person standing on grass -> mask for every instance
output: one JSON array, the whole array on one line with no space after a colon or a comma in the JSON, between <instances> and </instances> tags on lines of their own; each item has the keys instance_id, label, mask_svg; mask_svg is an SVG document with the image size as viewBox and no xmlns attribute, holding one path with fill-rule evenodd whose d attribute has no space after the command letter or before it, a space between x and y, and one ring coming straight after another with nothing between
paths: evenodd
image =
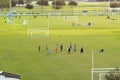
<instances>
[{"instance_id":1,"label":"person standing on grass","mask_svg":"<svg viewBox=\"0 0 120 80\"><path fill-rule=\"evenodd\" d=\"M47 54L50 55L50 50L51 49L47 48Z\"/></svg>"},{"instance_id":2,"label":"person standing on grass","mask_svg":"<svg viewBox=\"0 0 120 80\"><path fill-rule=\"evenodd\" d=\"M91 22L88 22L87 25L90 26L91 26Z\"/></svg>"},{"instance_id":3,"label":"person standing on grass","mask_svg":"<svg viewBox=\"0 0 120 80\"><path fill-rule=\"evenodd\" d=\"M60 49L62 53L63 50L63 44L61 44Z\"/></svg>"},{"instance_id":4,"label":"person standing on grass","mask_svg":"<svg viewBox=\"0 0 120 80\"><path fill-rule=\"evenodd\" d=\"M82 46L80 49L80 53L83 54L84 52L84 48Z\"/></svg>"},{"instance_id":5,"label":"person standing on grass","mask_svg":"<svg viewBox=\"0 0 120 80\"><path fill-rule=\"evenodd\" d=\"M70 55L71 48L68 48L68 52Z\"/></svg>"},{"instance_id":6,"label":"person standing on grass","mask_svg":"<svg viewBox=\"0 0 120 80\"><path fill-rule=\"evenodd\" d=\"M58 52L58 44L56 44L56 50L55 48L57 54Z\"/></svg>"},{"instance_id":7,"label":"person standing on grass","mask_svg":"<svg viewBox=\"0 0 120 80\"><path fill-rule=\"evenodd\" d=\"M76 52L76 43L74 46L74 52Z\"/></svg>"},{"instance_id":8,"label":"person standing on grass","mask_svg":"<svg viewBox=\"0 0 120 80\"><path fill-rule=\"evenodd\" d=\"M46 52L48 49L48 45L46 43Z\"/></svg>"},{"instance_id":9,"label":"person standing on grass","mask_svg":"<svg viewBox=\"0 0 120 80\"><path fill-rule=\"evenodd\" d=\"M72 50L72 44L70 42L70 47Z\"/></svg>"},{"instance_id":10,"label":"person standing on grass","mask_svg":"<svg viewBox=\"0 0 120 80\"><path fill-rule=\"evenodd\" d=\"M40 48L41 49L39 44L38 48L38 52L40 52Z\"/></svg>"}]
</instances>

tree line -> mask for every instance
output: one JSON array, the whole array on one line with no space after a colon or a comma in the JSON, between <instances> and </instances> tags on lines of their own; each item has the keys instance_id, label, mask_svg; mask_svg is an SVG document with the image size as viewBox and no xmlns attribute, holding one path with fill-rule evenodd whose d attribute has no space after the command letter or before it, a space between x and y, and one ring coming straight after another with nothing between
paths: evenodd
<instances>
[{"instance_id":1,"label":"tree line","mask_svg":"<svg viewBox=\"0 0 120 80\"><path fill-rule=\"evenodd\" d=\"M11 0L11 6L14 7L17 5L15 4L20 4L18 5L22 4L20 5L26 4L28 4L24 7L28 9L33 9L33 7L34 7L31 3L32 0ZM53 0L52 3L52 8L58 9L62 8L62 6L66 5L65 1L63 0ZM9 8L10 2L10 0L0 0L0 6L1 10L3 8ZM44 6L48 6L49 5L48 0L37 0L37 3L36 4L41 6L42 9L43 7ZM72 6L76 6L79 4L75 1L69 1L68 5Z\"/></svg>"},{"instance_id":2,"label":"tree line","mask_svg":"<svg viewBox=\"0 0 120 80\"><path fill-rule=\"evenodd\" d=\"M30 3L34 0L11 0L11 6L14 7L17 5L15 4L23 4L21 5L26 4L28 4L24 7L28 9L33 9L34 6ZM57 9L57 10L61 8L62 8L62 6L66 5L65 0L52 0L52 8ZM2 8L8 8L10 4L10 0L0 0L0 8L2 11ZM48 6L49 5L48 0L36 0L36 4L41 6L41 7L43 10L43 6ZM111 8L115 8L120 7L120 2L117 2L119 1L120 1L120 0L116 1L113 2L113 0L109 0L111 1L110 6ZM70 0L67 5L68 5L72 6L70 7L73 8L73 6L77 6L78 4L78 2L74 0ZM109 1L107 0L95 0L99 2L100 1Z\"/></svg>"}]
</instances>

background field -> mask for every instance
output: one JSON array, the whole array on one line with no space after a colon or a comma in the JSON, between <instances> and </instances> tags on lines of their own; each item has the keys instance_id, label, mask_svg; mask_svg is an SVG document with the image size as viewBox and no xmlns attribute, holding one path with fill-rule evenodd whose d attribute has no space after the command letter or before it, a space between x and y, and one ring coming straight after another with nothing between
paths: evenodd
<instances>
[{"instance_id":1,"label":"background field","mask_svg":"<svg viewBox=\"0 0 120 80\"><path fill-rule=\"evenodd\" d=\"M34 16L21 16L21 18L17 17L13 17L13 23L5 23L6 19L3 18L5 17L0 17L0 68L1 70L13 73L20 74L22 78L22 80L82 80L80 79L86 80L90 80L91 78L91 54L93 50L94 52L95 63L95 67L105 68L118 67L120 66L119 60L120 54L119 55L120 49L120 25L119 27L120 23L119 15L115 16L111 16L112 19L106 19L106 16L99 16L95 15L97 16L78 16L78 21L72 20L64 21L64 16L38 16L34 20ZM39 32L38 35L40 36L34 37L33 35L32 39L28 34L28 29L33 29L31 28L40 29L45 28L49 28L49 35L48 37L39 35ZM71 23L76 22L85 23L90 22L93 24L89 27L90 26L77 26L73 27ZM56 55L55 48L56 43L58 43L59 48L62 43L64 45L64 49L62 53L59 51ZM73 48L70 54L67 53L67 49L69 46L72 42L72 46L77 45L77 51L73 53ZM47 55L47 51L44 49L47 43L50 49L50 55ZM102 54L98 54L98 50L102 48L106 51ZM85 50L84 54L80 54L80 48L83 46ZM38 52L38 48L39 44L41 46L41 50L42 51ZM27 22L26 25L22 25L24 20L28 21ZM96 79L97 80L97 77L93 77ZM115 18L116 20L111 20Z\"/></svg>"}]
</instances>

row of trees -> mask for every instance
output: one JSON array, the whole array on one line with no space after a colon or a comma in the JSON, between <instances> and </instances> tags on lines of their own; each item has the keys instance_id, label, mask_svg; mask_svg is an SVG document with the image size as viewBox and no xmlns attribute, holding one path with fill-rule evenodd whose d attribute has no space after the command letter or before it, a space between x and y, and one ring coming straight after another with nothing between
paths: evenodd
<instances>
[{"instance_id":1,"label":"row of trees","mask_svg":"<svg viewBox=\"0 0 120 80\"><path fill-rule=\"evenodd\" d=\"M61 8L62 8L63 5L66 5L64 0L53 0L52 5L53 5L52 8L57 9L57 10ZM41 9L43 9L43 6L48 6L49 4L48 5L48 0L38 0L37 3L39 5L41 5ZM72 6L71 7L79 5L78 4L78 3L74 1L69 1L68 5ZM33 9L33 5L29 4L28 5L27 3L26 8L30 10L31 9Z\"/></svg>"},{"instance_id":2,"label":"row of trees","mask_svg":"<svg viewBox=\"0 0 120 80\"><path fill-rule=\"evenodd\" d=\"M26 3L28 5L24 6L29 9L33 9L33 5L31 4L31 0L25 0L27 1L19 0L11 0L11 6L13 7L17 5L15 4L22 4ZM56 9L58 9L62 8L63 5L66 5L64 0L53 0L52 4L53 6L52 7ZM7 8L8 8L10 4L10 0L0 0L0 7L1 9L6 7ZM41 7L43 10L43 6L48 6L49 4L48 5L48 0L37 0L37 4L42 6ZM76 1L69 1L68 5L73 6L77 6L78 5Z\"/></svg>"},{"instance_id":3,"label":"row of trees","mask_svg":"<svg viewBox=\"0 0 120 80\"><path fill-rule=\"evenodd\" d=\"M11 0L12 7L16 6L16 4L26 4L31 3L31 0ZM3 7L9 7L9 4L10 0L0 0L0 8ZM53 0L53 3L51 4L56 5L66 5L64 0ZM48 6L49 4L48 5L48 0L37 0L37 4L40 5ZM77 3L78 2L74 1L71 0L70 3L70 4L73 3L73 5L77 5Z\"/></svg>"},{"instance_id":4,"label":"row of trees","mask_svg":"<svg viewBox=\"0 0 120 80\"><path fill-rule=\"evenodd\" d=\"M7 0L0 0L0 8L7 7L9 6L9 1Z\"/></svg>"},{"instance_id":5,"label":"row of trees","mask_svg":"<svg viewBox=\"0 0 120 80\"><path fill-rule=\"evenodd\" d=\"M11 6L13 7L17 5L15 4L22 4L26 3L28 5L24 6L28 9L33 9L33 5L31 3L32 0L11 0ZM52 8L57 9L63 8L61 7L64 5L66 5L65 0L53 0L52 4ZM2 11L2 8L7 7L9 7L10 3L10 0L0 0L0 7ZM40 5L41 5L41 9L43 9L43 6L48 6L49 4L48 5L48 0L37 0L37 4ZM110 5L111 9L112 8L120 7L120 3L116 2L111 2ZM69 1L68 5L72 6L70 7L73 8L73 6L77 6L78 4L76 1L72 0L70 1Z\"/></svg>"},{"instance_id":6,"label":"row of trees","mask_svg":"<svg viewBox=\"0 0 120 80\"><path fill-rule=\"evenodd\" d=\"M114 2L110 4L110 7L113 8L119 8L120 7L120 3L118 2Z\"/></svg>"},{"instance_id":7,"label":"row of trees","mask_svg":"<svg viewBox=\"0 0 120 80\"><path fill-rule=\"evenodd\" d=\"M27 4L32 3L30 2L34 0L11 0L12 7L16 6L16 4ZM66 5L65 0L53 0L52 4L54 8L55 7L57 6L55 5L59 6ZM9 4L10 0L0 0L0 8L7 7L9 7ZM48 0L37 0L37 4L43 6L48 6L49 4L48 5ZM120 7L120 3L116 2L111 2L110 7L115 8L116 7ZM70 0L68 4L68 5L77 6L78 3L74 0ZM96 0L99 1L109 1L107 0ZM110 1L111 1L112 0L110 0Z\"/></svg>"}]
</instances>

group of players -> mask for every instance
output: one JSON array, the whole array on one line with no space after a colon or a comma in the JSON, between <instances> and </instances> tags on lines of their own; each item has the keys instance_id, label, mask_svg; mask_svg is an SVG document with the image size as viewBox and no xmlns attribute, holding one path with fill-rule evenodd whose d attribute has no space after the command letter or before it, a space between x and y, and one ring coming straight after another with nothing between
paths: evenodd
<instances>
[{"instance_id":1,"label":"group of players","mask_svg":"<svg viewBox=\"0 0 120 80\"><path fill-rule=\"evenodd\" d=\"M72 49L75 53L77 49L76 48L76 44L74 44L73 48L71 42L69 46L67 49L68 54L71 54ZM55 51L56 53L60 52L58 51L63 52L63 49L64 47L62 43L60 46L59 48L57 43L55 47ZM50 55L50 47L49 49L48 44L46 44L46 50L48 55ZM78 50L80 50L80 54L84 54L84 47L83 46ZM104 52L104 49L101 49L97 52L102 53ZM40 52L41 48L39 44L38 48L38 52Z\"/></svg>"},{"instance_id":2,"label":"group of players","mask_svg":"<svg viewBox=\"0 0 120 80\"><path fill-rule=\"evenodd\" d=\"M72 49L75 53L77 49L76 48L76 44L74 44L73 48L71 42L69 46L67 49L68 54L71 54ZM55 47L55 51L56 53L60 52L58 51L63 52L63 49L64 47L62 43L58 48L58 44L56 44ZM50 47L49 49L48 44L46 44L46 48L47 54L50 54ZM80 49L80 53L83 54L84 52L84 48L82 46ZM41 48L39 44L38 48L38 52L40 52Z\"/></svg>"}]
</instances>

